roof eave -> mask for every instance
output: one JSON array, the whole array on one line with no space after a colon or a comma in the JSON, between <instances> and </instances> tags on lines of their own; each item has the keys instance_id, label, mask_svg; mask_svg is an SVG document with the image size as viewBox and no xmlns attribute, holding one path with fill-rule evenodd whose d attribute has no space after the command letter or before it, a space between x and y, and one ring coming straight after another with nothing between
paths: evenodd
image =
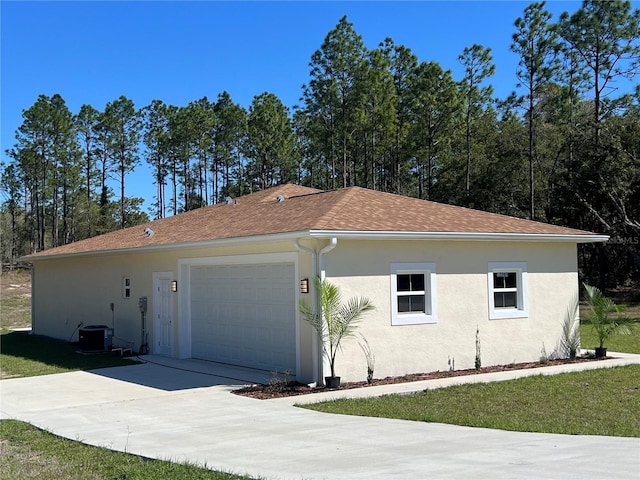
<instances>
[{"instance_id":1,"label":"roof eave","mask_svg":"<svg viewBox=\"0 0 640 480\"><path fill-rule=\"evenodd\" d=\"M429 240L518 241L551 242L588 243L602 243L609 240L609 235L587 234L533 234L511 233L427 232L385 231L320 230L311 230L226 238L210 240L134 247L127 248L65 253L44 254L35 256L29 255L19 258L20 261L31 263L36 261L87 256L112 255L131 253L149 253L153 252L192 248L196 249L234 245L246 245L260 243L269 243L294 240L302 237L313 238L333 238L371 240Z\"/></svg>"},{"instance_id":2,"label":"roof eave","mask_svg":"<svg viewBox=\"0 0 640 480\"><path fill-rule=\"evenodd\" d=\"M462 240L485 241L513 241L546 242L593 243L600 243L608 241L609 235L587 234L551 234L517 233L471 232L427 232L395 231L361 231L339 230L310 230L309 235L313 238L329 238L333 237L347 239L406 240Z\"/></svg>"},{"instance_id":3,"label":"roof eave","mask_svg":"<svg viewBox=\"0 0 640 480\"><path fill-rule=\"evenodd\" d=\"M309 237L308 231L297 231L295 232L289 232L248 236L242 237L234 237L210 240L143 246L115 249L110 249L90 251L65 253L59 254L53 253L49 255L45 254L35 256L29 255L20 258L19 260L30 263L35 261L90 256L117 255L131 253L151 253L161 251L166 251L180 249L194 249L226 246L233 245L246 245L260 243L271 243L283 241L291 241L303 237Z\"/></svg>"}]
</instances>

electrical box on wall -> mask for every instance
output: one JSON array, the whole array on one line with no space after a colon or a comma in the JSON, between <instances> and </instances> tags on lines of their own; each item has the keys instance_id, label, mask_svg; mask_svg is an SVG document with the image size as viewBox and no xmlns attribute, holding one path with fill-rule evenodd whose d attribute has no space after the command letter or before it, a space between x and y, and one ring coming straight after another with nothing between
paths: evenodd
<instances>
[{"instance_id":1,"label":"electrical box on wall","mask_svg":"<svg viewBox=\"0 0 640 480\"><path fill-rule=\"evenodd\" d=\"M146 313L147 311L147 298L146 296L144 297L140 297L139 300L139 308L141 313Z\"/></svg>"}]
</instances>

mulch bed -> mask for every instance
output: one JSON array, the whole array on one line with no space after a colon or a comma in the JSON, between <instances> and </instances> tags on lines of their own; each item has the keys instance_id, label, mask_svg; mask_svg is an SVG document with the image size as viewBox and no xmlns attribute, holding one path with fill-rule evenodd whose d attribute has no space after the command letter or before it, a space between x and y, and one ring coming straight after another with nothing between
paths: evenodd
<instances>
[{"instance_id":1,"label":"mulch bed","mask_svg":"<svg viewBox=\"0 0 640 480\"><path fill-rule=\"evenodd\" d=\"M357 382L343 382L338 390L343 390L389 384L413 382L417 381L479 374L513 370L530 369L558 365L604 360L609 357L597 358L593 356L584 356L573 359L550 360L544 363L538 362L518 363L485 367L478 369L473 369L446 371L438 371L426 373L418 373L401 376L375 379L370 384L365 381ZM236 390L232 393L258 399L269 399L325 392L333 390L323 387L312 388L306 385L295 382L274 381L271 385L255 385Z\"/></svg>"}]
</instances>

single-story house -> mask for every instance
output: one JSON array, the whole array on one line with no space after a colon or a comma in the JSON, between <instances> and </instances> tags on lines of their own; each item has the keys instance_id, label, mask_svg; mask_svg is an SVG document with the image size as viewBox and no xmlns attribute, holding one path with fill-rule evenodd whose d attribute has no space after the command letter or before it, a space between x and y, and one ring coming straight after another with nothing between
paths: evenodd
<instances>
[{"instance_id":1,"label":"single-story house","mask_svg":"<svg viewBox=\"0 0 640 480\"><path fill-rule=\"evenodd\" d=\"M540 360L541 354L551 355L561 338L563 321L578 319L577 243L606 241L608 236L356 187L325 191L290 184L282 185L203 208L26 256L33 267L32 325L34 333L74 341L85 326L105 325L113 329L113 344L130 345L133 350L172 357L201 359L279 372L290 371L299 382L319 382L327 372L316 333L297 311L301 300L316 305L312 278L324 278L340 287L343 297L367 296L376 308L366 314L358 328L375 357L375 377L439 370L473 368L478 355L483 366ZM336 363L337 372L345 381L364 380L368 363L356 337L345 341Z\"/></svg>"}]
</instances>

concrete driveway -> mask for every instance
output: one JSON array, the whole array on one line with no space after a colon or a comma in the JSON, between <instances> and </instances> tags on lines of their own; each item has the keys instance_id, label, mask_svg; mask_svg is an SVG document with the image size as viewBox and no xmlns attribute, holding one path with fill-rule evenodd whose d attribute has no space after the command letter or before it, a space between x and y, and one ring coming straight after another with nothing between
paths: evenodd
<instances>
[{"instance_id":1,"label":"concrete driveway","mask_svg":"<svg viewBox=\"0 0 640 480\"><path fill-rule=\"evenodd\" d=\"M271 479L447 479L470 478L513 479L640 479L640 439L510 432L427 423L322 414L293 407L290 401L262 401L230 394L236 386L260 380L261 373L195 361L178 361L149 356L150 363L133 366L0 381L1 417L23 420L70 439L153 458L197 462L213 469Z\"/></svg>"}]
</instances>

